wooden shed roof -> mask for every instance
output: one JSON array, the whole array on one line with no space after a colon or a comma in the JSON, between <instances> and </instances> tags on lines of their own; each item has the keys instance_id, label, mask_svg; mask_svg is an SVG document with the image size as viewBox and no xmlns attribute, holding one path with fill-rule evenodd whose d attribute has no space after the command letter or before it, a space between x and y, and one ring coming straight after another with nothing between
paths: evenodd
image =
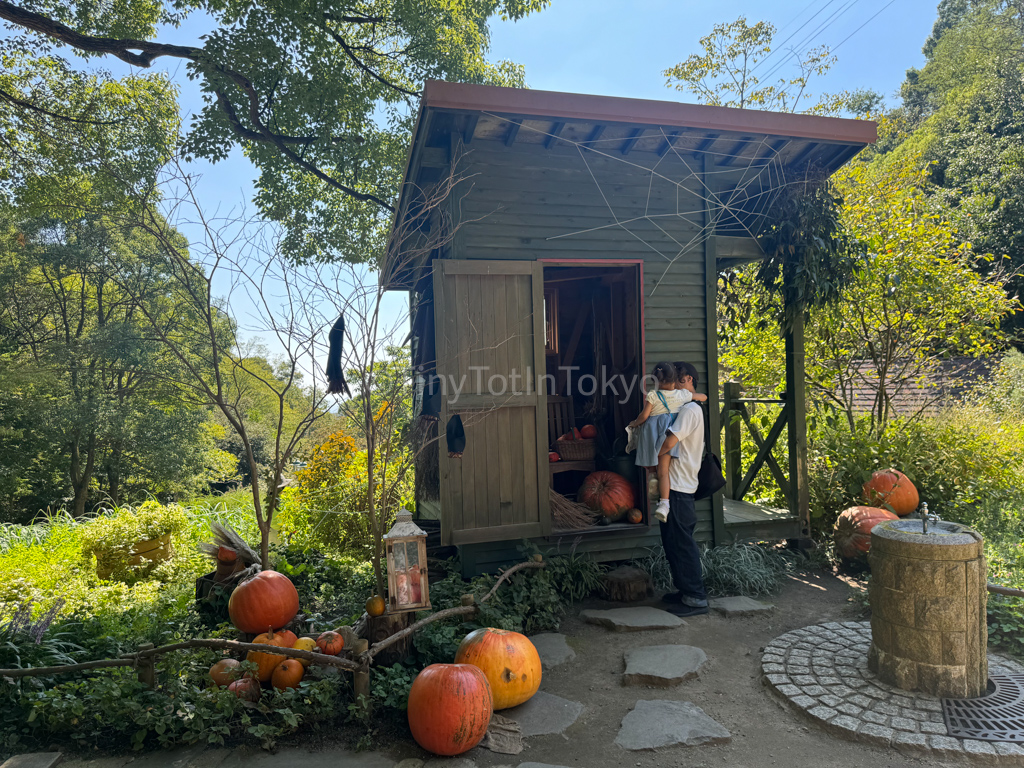
<instances>
[{"instance_id":1,"label":"wooden shed roof","mask_svg":"<svg viewBox=\"0 0 1024 768\"><path fill-rule=\"evenodd\" d=\"M737 176L770 163L798 171L813 165L831 174L877 138L877 125L871 121L710 106L706 105L433 81L425 83L396 217L403 216L420 188L436 180L449 161L453 134L471 149L473 141L536 146L547 150L566 143L617 156L633 155L630 159L656 161L671 151L681 155L704 155L717 170L735 169Z\"/></svg>"}]
</instances>

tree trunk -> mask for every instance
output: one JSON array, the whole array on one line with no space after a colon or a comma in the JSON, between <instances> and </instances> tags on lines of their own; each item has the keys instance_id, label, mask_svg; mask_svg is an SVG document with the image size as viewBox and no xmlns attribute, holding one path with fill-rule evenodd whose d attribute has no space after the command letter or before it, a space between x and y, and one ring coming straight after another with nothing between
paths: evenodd
<instances>
[{"instance_id":1,"label":"tree trunk","mask_svg":"<svg viewBox=\"0 0 1024 768\"><path fill-rule=\"evenodd\" d=\"M88 490L93 474L95 462L96 448L95 432L89 434L86 446L86 456L83 468L78 434L74 435L71 442L71 462L70 471L71 481L74 492L74 515L77 519L85 515L85 507L88 497Z\"/></svg>"},{"instance_id":2,"label":"tree trunk","mask_svg":"<svg viewBox=\"0 0 1024 768\"><path fill-rule=\"evenodd\" d=\"M105 471L108 485L108 493L111 503L115 506L120 506L120 476L122 449L120 443L115 443L111 448L110 456L107 462Z\"/></svg>"}]
</instances>

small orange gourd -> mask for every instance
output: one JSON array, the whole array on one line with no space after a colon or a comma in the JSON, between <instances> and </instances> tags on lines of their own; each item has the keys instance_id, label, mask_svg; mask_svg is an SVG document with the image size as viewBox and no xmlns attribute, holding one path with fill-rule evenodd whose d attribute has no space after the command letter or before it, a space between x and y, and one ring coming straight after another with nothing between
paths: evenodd
<instances>
[{"instance_id":1,"label":"small orange gourd","mask_svg":"<svg viewBox=\"0 0 1024 768\"><path fill-rule=\"evenodd\" d=\"M329 655L336 655L342 651L344 647L344 639L342 635L333 631L325 631L317 638L316 643L317 648L323 653Z\"/></svg>"},{"instance_id":2,"label":"small orange gourd","mask_svg":"<svg viewBox=\"0 0 1024 768\"><path fill-rule=\"evenodd\" d=\"M286 657L280 655L257 651L249 651L245 660L258 664L258 670L257 677L261 683L270 682L274 668ZM271 631L260 635L253 640L254 644L270 645L280 647L287 647L285 638Z\"/></svg>"},{"instance_id":3,"label":"small orange gourd","mask_svg":"<svg viewBox=\"0 0 1024 768\"><path fill-rule=\"evenodd\" d=\"M226 687L239 678L240 674L240 662L232 658L225 658L212 665L209 671L209 676L217 686Z\"/></svg>"},{"instance_id":4,"label":"small orange gourd","mask_svg":"<svg viewBox=\"0 0 1024 768\"><path fill-rule=\"evenodd\" d=\"M367 614L372 617L378 617L384 614L386 607L384 599L379 595L375 595L366 600L365 609Z\"/></svg>"},{"instance_id":5,"label":"small orange gourd","mask_svg":"<svg viewBox=\"0 0 1024 768\"><path fill-rule=\"evenodd\" d=\"M278 664L273 671L271 682L274 688L281 690L288 688L297 688L302 679L304 672L304 668L298 659L287 659Z\"/></svg>"}]
</instances>

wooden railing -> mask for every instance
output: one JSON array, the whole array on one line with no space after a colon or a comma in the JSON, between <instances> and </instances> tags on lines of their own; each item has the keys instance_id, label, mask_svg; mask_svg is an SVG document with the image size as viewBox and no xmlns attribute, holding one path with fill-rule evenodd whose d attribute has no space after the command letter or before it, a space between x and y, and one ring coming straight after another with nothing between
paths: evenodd
<instances>
[{"instance_id":1,"label":"wooden railing","mask_svg":"<svg viewBox=\"0 0 1024 768\"><path fill-rule=\"evenodd\" d=\"M743 500L761 469L766 466L785 497L789 508L794 510L794 499L791 482L784 474L772 451L790 420L789 409L793 406L784 398L743 398L740 381L729 381L724 383L723 411L725 471L726 482L725 497L736 500ZM781 409L766 435L762 435L747 405L782 405ZM745 471L742 465L742 429L744 424L758 450L753 461Z\"/></svg>"}]
</instances>

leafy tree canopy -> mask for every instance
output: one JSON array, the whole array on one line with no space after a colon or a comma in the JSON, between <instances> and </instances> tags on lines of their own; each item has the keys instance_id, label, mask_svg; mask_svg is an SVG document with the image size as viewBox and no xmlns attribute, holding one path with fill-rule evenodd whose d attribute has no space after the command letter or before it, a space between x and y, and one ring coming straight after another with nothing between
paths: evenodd
<instances>
[{"instance_id":1,"label":"leafy tree canopy","mask_svg":"<svg viewBox=\"0 0 1024 768\"><path fill-rule=\"evenodd\" d=\"M523 69L508 62L489 63L485 58L489 44L487 20L493 15L516 20L549 4L547 0L349 0L325 4L314 0L128 0L113 4L96 0L26 0L20 4L0 0L0 18L17 34L5 42L8 52L55 58L66 49L88 58L112 57L144 69L160 62L185 61L189 78L199 81L206 102L183 138L187 152L216 162L238 144L259 169L257 204L264 215L285 225L287 250L298 260L365 260L379 250L398 189L415 102L424 81L431 78L508 85L523 85ZM160 42L164 30L199 12L209 17L212 30L190 46ZM38 106L34 96L26 110Z\"/></svg>"},{"instance_id":2,"label":"leafy tree canopy","mask_svg":"<svg viewBox=\"0 0 1024 768\"><path fill-rule=\"evenodd\" d=\"M778 50L774 43L776 28L768 22L760 21L750 26L742 15L733 22L714 25L711 33L700 39L701 52L690 55L687 59L664 71L667 85L681 91L693 93L701 104L789 112L797 112L805 102L810 102L813 97L806 89L812 77L824 75L837 60L825 45L803 52L786 52ZM822 114L834 114L850 108L852 95L854 107L863 107L863 99L868 92L858 90L857 94L820 95L818 102L804 111ZM774 77L779 70L786 71L794 68L797 72L792 76Z\"/></svg>"}]
</instances>

